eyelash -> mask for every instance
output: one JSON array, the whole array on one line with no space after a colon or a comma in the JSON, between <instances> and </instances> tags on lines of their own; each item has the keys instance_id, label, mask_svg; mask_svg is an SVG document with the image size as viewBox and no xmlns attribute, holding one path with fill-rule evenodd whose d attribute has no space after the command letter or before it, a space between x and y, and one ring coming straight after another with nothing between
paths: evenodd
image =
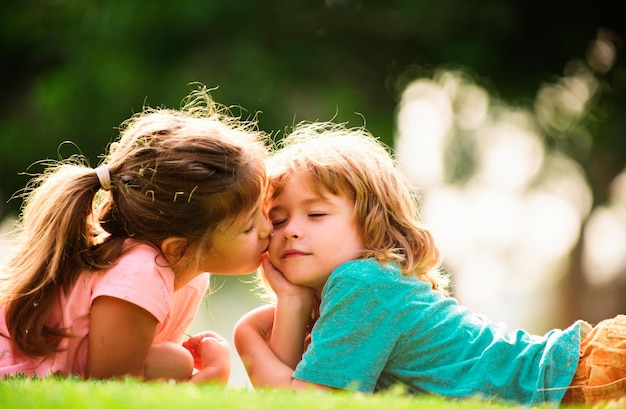
<instances>
[{"instance_id":1,"label":"eyelash","mask_svg":"<svg viewBox=\"0 0 626 409\"><path fill-rule=\"evenodd\" d=\"M279 220L271 221L273 227L277 227L281 225L279 224L283 224L286 220L287 219L283 219Z\"/></svg>"},{"instance_id":2,"label":"eyelash","mask_svg":"<svg viewBox=\"0 0 626 409\"><path fill-rule=\"evenodd\" d=\"M252 224L252 226L248 229L244 231L245 234L249 234L253 232L256 227L256 224Z\"/></svg>"},{"instance_id":3,"label":"eyelash","mask_svg":"<svg viewBox=\"0 0 626 409\"><path fill-rule=\"evenodd\" d=\"M314 218L322 217L327 215L327 213L321 212L312 212L307 215L307 217ZM277 219L279 220L275 220L271 221L273 227L278 227L282 224L283 224L288 220L286 219Z\"/></svg>"}]
</instances>

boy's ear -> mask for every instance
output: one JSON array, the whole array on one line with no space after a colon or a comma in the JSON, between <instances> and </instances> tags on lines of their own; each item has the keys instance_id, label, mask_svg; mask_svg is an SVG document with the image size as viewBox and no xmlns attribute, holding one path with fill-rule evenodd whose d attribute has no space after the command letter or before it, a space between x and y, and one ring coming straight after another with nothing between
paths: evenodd
<instances>
[{"instance_id":1,"label":"boy's ear","mask_svg":"<svg viewBox=\"0 0 626 409\"><path fill-rule=\"evenodd\" d=\"M186 238L180 237L169 237L162 242L161 246L161 250L165 256L170 257L176 260L180 259L184 254L187 247L188 241Z\"/></svg>"}]
</instances>

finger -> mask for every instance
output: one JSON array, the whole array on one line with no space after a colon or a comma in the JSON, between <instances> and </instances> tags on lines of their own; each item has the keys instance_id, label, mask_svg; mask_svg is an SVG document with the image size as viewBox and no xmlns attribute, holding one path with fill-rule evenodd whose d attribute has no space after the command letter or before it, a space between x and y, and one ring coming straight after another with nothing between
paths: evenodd
<instances>
[{"instance_id":1,"label":"finger","mask_svg":"<svg viewBox=\"0 0 626 409\"><path fill-rule=\"evenodd\" d=\"M275 268L273 264L268 260L264 260L263 265L262 272L266 281L272 286L282 283L288 282L283 275L279 270Z\"/></svg>"},{"instance_id":2,"label":"finger","mask_svg":"<svg viewBox=\"0 0 626 409\"><path fill-rule=\"evenodd\" d=\"M270 261L269 262L269 258L265 257L262 262L262 273L265 277L267 280L268 274L269 276L272 272L272 271L274 268Z\"/></svg>"},{"instance_id":3,"label":"finger","mask_svg":"<svg viewBox=\"0 0 626 409\"><path fill-rule=\"evenodd\" d=\"M219 336L219 334L218 334L213 331L202 331L204 332L197 333L193 335L188 336L188 340L184 341L192 344L199 345L202 339L206 337Z\"/></svg>"},{"instance_id":4,"label":"finger","mask_svg":"<svg viewBox=\"0 0 626 409\"><path fill-rule=\"evenodd\" d=\"M219 361L226 360L230 358L230 348L228 344L225 340L221 340L216 338L208 338L203 339L199 348L201 352L202 367L205 367L209 364Z\"/></svg>"}]
</instances>

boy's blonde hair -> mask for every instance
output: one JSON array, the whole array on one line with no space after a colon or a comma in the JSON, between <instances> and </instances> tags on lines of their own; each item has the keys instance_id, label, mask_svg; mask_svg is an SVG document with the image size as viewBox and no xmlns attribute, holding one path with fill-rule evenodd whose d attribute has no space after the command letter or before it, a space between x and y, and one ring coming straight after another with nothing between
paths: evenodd
<instances>
[{"instance_id":1,"label":"boy's blonde hair","mask_svg":"<svg viewBox=\"0 0 626 409\"><path fill-rule=\"evenodd\" d=\"M188 96L179 110L146 108L123 123L118 140L111 144L109 153L103 159L111 185L101 186L100 175L80 159L50 164L43 174L33 178L22 194L24 201L18 232L21 243L3 271L0 283L0 304L6 307L6 320L9 336L19 351L27 356L42 356L57 351L61 338L71 336L71 328L59 328L57 323L50 323L48 311L63 290L67 291L85 269L106 270L122 254L124 241L129 238L160 248L162 242L169 237L188 238L188 246L182 250L182 257L197 258L210 248L214 233L242 214L251 212L259 203L265 182L266 135L258 130L255 123L243 121L230 115L226 108L214 102L205 88L201 87Z\"/></svg>"},{"instance_id":2,"label":"boy's blonde hair","mask_svg":"<svg viewBox=\"0 0 626 409\"><path fill-rule=\"evenodd\" d=\"M433 288L446 293L446 279L440 272L440 253L430 232L422 226L419 220L418 196L398 167L389 149L363 128L348 128L341 124L317 122L299 124L280 143L280 149L270 157L267 163L268 187L266 194L266 202L275 198L281 193L286 182L292 174L298 174L309 178L320 194L327 193L347 197L354 201L354 217L366 246L362 258L372 257L384 263L397 263L404 274L412 275L432 284Z\"/></svg>"}]
</instances>

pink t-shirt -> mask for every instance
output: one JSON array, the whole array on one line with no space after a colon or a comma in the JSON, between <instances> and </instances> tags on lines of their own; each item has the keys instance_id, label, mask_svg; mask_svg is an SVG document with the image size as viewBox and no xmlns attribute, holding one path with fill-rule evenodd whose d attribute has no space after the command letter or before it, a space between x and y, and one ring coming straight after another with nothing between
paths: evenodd
<instances>
[{"instance_id":1,"label":"pink t-shirt","mask_svg":"<svg viewBox=\"0 0 626 409\"><path fill-rule=\"evenodd\" d=\"M195 316L203 295L209 285L209 274L202 274L174 293L174 273L165 263L156 249L148 245L138 244L125 253L111 269L101 272L83 271L76 283L68 293L62 293L51 313L50 322L61 322L61 327L68 328L73 336L62 340L60 346L62 352L46 357L31 358L13 354L11 340L0 335L0 376L20 374L42 377L58 372L64 375L74 374L86 377L86 371L90 310L92 302L99 296L108 296L118 298L134 304L151 313L159 322L155 342L169 341L180 343L185 331ZM4 306L0 310L0 334L8 334L5 321Z\"/></svg>"}]
</instances>

